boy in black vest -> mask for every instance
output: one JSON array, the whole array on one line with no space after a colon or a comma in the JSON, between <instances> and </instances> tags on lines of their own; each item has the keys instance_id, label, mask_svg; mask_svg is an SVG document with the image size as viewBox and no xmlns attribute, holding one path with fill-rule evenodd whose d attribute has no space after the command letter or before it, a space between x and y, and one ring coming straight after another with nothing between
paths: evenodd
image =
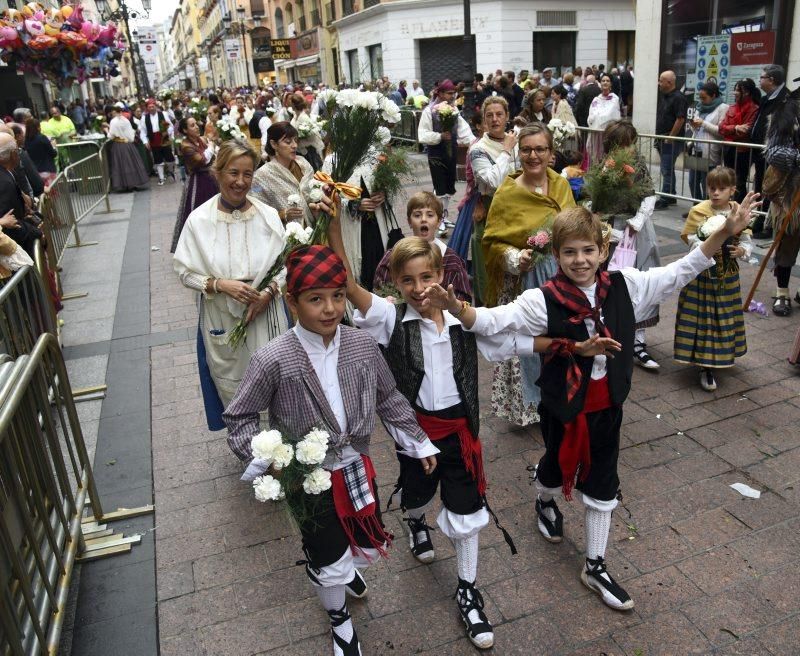
<instances>
[{"instance_id":1,"label":"boy in black vest","mask_svg":"<svg viewBox=\"0 0 800 656\"><path fill-rule=\"evenodd\" d=\"M581 580L609 606L620 611L633 608L633 601L606 571L604 559L612 512L616 506L619 483L617 468L622 407L630 388L633 365L634 324L651 308L695 278L701 272L714 264L713 256L727 238L747 227L755 204L752 192L717 232L683 258L668 265L643 272L630 268L611 273L599 270L608 253L601 222L583 207L563 211L554 220L552 240L559 272L541 288L524 291L513 303L493 308L472 309L435 284L423 295L435 306L448 309L469 330L480 335L496 335L512 329L528 335L548 335L552 340L546 355L539 384L543 392L539 411L546 450L537 467L537 502L538 527L544 538L553 543L563 540L562 518L554 499L561 491L569 501L573 485L580 491L585 507L586 566L581 570ZM576 352L576 343L596 334L606 338L595 357L587 357Z\"/></svg>"},{"instance_id":2,"label":"boy in black vest","mask_svg":"<svg viewBox=\"0 0 800 656\"><path fill-rule=\"evenodd\" d=\"M439 486L443 507L437 519L440 529L454 543L459 579L456 599L469 638L479 649L493 646L493 630L483 611L483 598L475 586L478 557L478 534L489 522L479 429L477 350L490 360L501 360L517 355L530 355L534 350L534 337L507 332L484 338L462 330L457 319L447 312L433 306L422 296L425 289L443 278L442 255L438 247L419 237L401 239L393 249L390 262L391 275L405 302L397 306L359 287L348 266L347 296L356 308L354 323L372 335L381 346L399 389L416 410L418 422L437 447L437 468L432 472L424 471L417 459L434 453L399 450L401 505L408 515L410 550L419 561L429 564L435 557L425 515ZM338 219L333 219L329 235L330 246L345 259ZM543 351L550 343L546 338L536 338L536 347ZM507 541L515 554L511 538L503 531Z\"/></svg>"}]
</instances>

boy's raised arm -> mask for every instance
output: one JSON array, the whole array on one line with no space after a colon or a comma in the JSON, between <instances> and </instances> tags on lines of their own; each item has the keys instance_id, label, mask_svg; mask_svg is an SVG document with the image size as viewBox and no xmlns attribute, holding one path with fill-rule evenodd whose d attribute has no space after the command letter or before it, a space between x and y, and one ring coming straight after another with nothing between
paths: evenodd
<instances>
[{"instance_id":1,"label":"boy's raised arm","mask_svg":"<svg viewBox=\"0 0 800 656\"><path fill-rule=\"evenodd\" d=\"M340 213L336 212L330 222L328 232L329 244L331 248L342 260L347 270L348 275L346 292L348 298L362 315L366 315L372 305L372 294L360 286L357 282L345 252L341 231L341 226Z\"/></svg>"}]
</instances>

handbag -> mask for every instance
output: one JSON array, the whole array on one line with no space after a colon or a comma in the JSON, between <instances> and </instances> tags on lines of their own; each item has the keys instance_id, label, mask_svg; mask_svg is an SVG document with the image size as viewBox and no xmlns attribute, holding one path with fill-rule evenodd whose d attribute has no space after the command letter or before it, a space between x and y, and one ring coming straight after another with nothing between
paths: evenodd
<instances>
[{"instance_id":1,"label":"handbag","mask_svg":"<svg viewBox=\"0 0 800 656\"><path fill-rule=\"evenodd\" d=\"M622 240L617 244L616 248L607 268L608 271L616 271L630 267L635 267L637 255L635 234L630 227L626 227L623 234Z\"/></svg>"},{"instance_id":2,"label":"handbag","mask_svg":"<svg viewBox=\"0 0 800 656\"><path fill-rule=\"evenodd\" d=\"M683 159L685 170L692 170L704 172L708 172L711 168L711 159L702 155L702 149L692 144L690 144L685 153Z\"/></svg>"},{"instance_id":3,"label":"handbag","mask_svg":"<svg viewBox=\"0 0 800 656\"><path fill-rule=\"evenodd\" d=\"M387 203L384 208L384 213L387 217L389 230L387 237L387 244L386 249L388 250L394 247L404 236L402 229L400 227L395 214L390 204Z\"/></svg>"}]
</instances>

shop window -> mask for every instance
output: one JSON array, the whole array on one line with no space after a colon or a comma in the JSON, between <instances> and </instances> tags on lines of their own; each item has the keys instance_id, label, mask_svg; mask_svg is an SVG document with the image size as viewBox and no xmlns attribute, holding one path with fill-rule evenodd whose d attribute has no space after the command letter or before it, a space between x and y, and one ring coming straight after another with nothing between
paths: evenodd
<instances>
[{"instance_id":1,"label":"shop window","mask_svg":"<svg viewBox=\"0 0 800 656\"><path fill-rule=\"evenodd\" d=\"M348 61L349 75L349 81L352 86L360 82L361 77L360 72L358 52L357 49L346 51L346 56Z\"/></svg>"},{"instance_id":2,"label":"shop window","mask_svg":"<svg viewBox=\"0 0 800 656\"><path fill-rule=\"evenodd\" d=\"M383 77L383 70L382 47L379 43L368 47L368 51L370 63L370 76L373 81Z\"/></svg>"},{"instance_id":3,"label":"shop window","mask_svg":"<svg viewBox=\"0 0 800 656\"><path fill-rule=\"evenodd\" d=\"M304 5L302 0L296 0L295 4L296 8L297 20L300 34L307 29Z\"/></svg>"},{"instance_id":4,"label":"shop window","mask_svg":"<svg viewBox=\"0 0 800 656\"><path fill-rule=\"evenodd\" d=\"M275 27L277 38L285 38L285 30L284 26L283 13L281 9L277 8L275 11Z\"/></svg>"}]
</instances>

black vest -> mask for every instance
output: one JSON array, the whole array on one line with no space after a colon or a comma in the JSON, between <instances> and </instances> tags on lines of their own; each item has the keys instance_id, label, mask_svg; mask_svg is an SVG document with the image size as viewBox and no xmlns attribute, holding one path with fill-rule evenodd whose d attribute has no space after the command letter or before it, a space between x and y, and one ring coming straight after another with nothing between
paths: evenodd
<instances>
[{"instance_id":1,"label":"black vest","mask_svg":"<svg viewBox=\"0 0 800 656\"><path fill-rule=\"evenodd\" d=\"M607 359L607 375L611 400L614 405L622 405L630 391L633 368L633 354L635 317L633 307L623 275L618 272L612 272L610 289L602 307L602 315L612 337L622 345L622 351ZM555 357L545 364L544 358L540 377L537 383L542 393L542 404L565 425L573 420L583 407L593 365L593 358L575 355L576 360L583 374L581 388L570 403L566 400L566 381L569 359L561 357ZM585 323L573 324L569 322L570 314L566 308L558 303L547 289L543 287L548 316L548 337L555 338L560 337L580 341L588 340L589 336Z\"/></svg>"},{"instance_id":2,"label":"black vest","mask_svg":"<svg viewBox=\"0 0 800 656\"><path fill-rule=\"evenodd\" d=\"M395 378L398 390L415 407L424 376L424 359L419 321L402 322L407 309L406 303L397 306L396 322L388 346L383 349L384 356ZM453 360L453 373L457 388L466 411L469 428L475 436L479 436L478 373L477 346L474 334L462 330L461 325L454 325L449 328Z\"/></svg>"},{"instance_id":3,"label":"black vest","mask_svg":"<svg viewBox=\"0 0 800 656\"><path fill-rule=\"evenodd\" d=\"M150 115L149 112L144 114L141 120L145 120L146 133L148 137L148 141L152 140L155 133L152 127L152 123L150 119ZM159 128L158 132L160 133L160 126L165 120L163 112L158 111L156 115ZM166 145L162 143L162 146Z\"/></svg>"}]
</instances>

